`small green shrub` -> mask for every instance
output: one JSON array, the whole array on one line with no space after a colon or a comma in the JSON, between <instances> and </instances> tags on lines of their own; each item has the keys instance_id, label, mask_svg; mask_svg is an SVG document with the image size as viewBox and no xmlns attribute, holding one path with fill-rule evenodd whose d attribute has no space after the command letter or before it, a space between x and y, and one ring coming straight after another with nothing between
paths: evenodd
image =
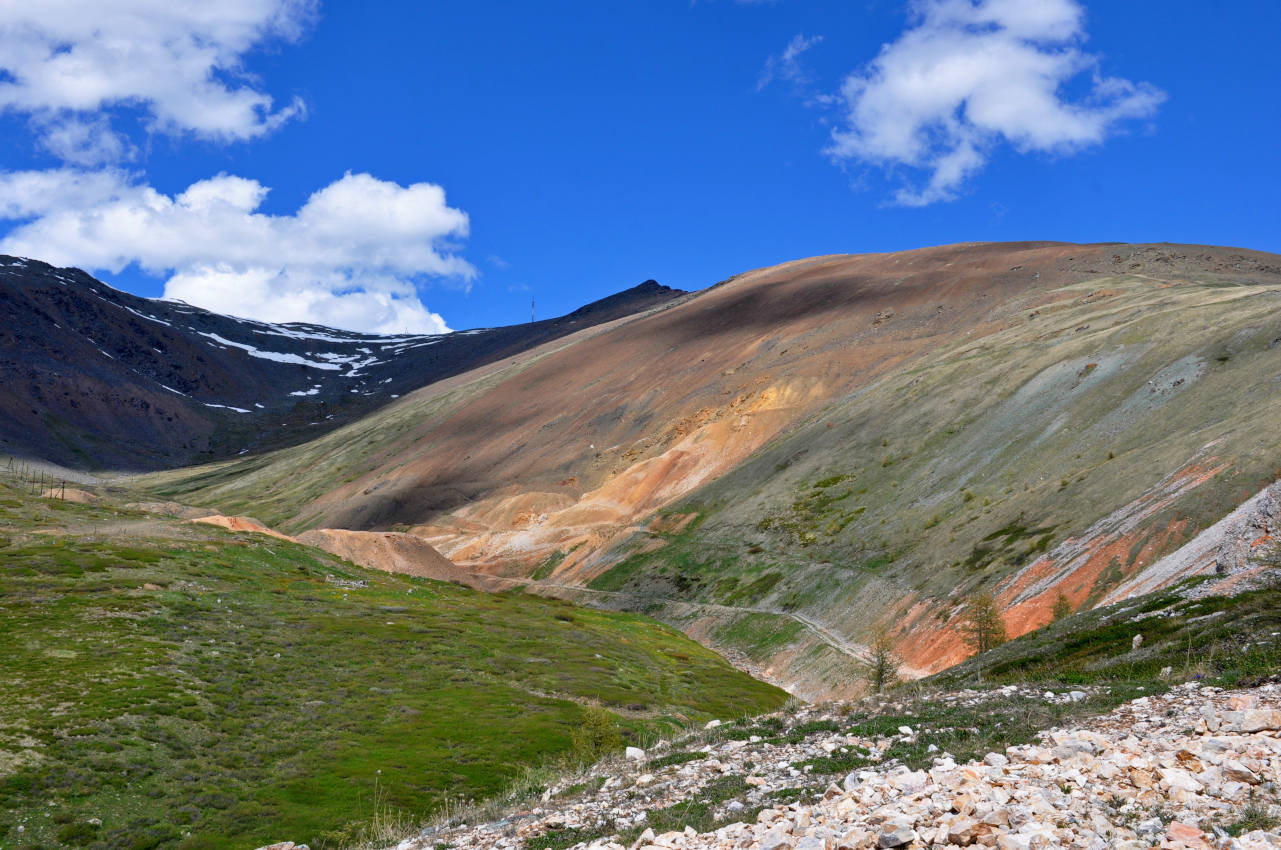
<instances>
[{"instance_id":1,"label":"small green shrub","mask_svg":"<svg viewBox=\"0 0 1281 850\"><path fill-rule=\"evenodd\" d=\"M572 733L572 751L575 759L582 763L594 762L607 753L616 751L622 748L623 742L617 719L612 713L599 706L590 705L585 708L581 724Z\"/></svg>"}]
</instances>

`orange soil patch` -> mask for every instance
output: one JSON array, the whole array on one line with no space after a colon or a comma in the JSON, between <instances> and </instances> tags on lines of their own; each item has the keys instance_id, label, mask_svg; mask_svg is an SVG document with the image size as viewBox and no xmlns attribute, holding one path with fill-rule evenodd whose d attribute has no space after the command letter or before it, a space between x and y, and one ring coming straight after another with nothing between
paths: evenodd
<instances>
[{"instance_id":1,"label":"orange soil patch","mask_svg":"<svg viewBox=\"0 0 1281 850\"><path fill-rule=\"evenodd\" d=\"M600 486L575 500L562 493L529 493L518 496L486 500L457 512L454 517L475 524L460 534L450 534L442 527L431 528L431 541L457 563L488 572L497 570L494 561L531 567L555 550L566 551L574 544L585 543L589 548L578 557L583 560L599 548L590 544L613 540L618 532L740 463L770 438L791 418L787 411L814 392L785 387L767 387L756 392L740 394L722 409L701 412L695 420L676 423L680 440L659 455L642 459L607 477ZM486 532L477 533L474 525L486 526Z\"/></svg>"},{"instance_id":2,"label":"orange soil patch","mask_svg":"<svg viewBox=\"0 0 1281 850\"><path fill-rule=\"evenodd\" d=\"M1005 583L996 600L1005 607L1007 633L1013 638L1040 627L1051 621L1053 606L1061 591L1075 610L1097 595L1099 578L1115 564L1120 569L1119 583L1158 561L1158 557L1186 540L1187 521L1172 520L1162 529L1152 529L1146 521L1174 503L1181 497L1230 467L1226 464L1214 465L1192 462L1169 476L1154 488L1094 526L1095 537L1067 538L1052 551L1021 570ZM1142 547L1131 561L1131 550L1141 543Z\"/></svg>"},{"instance_id":3,"label":"orange soil patch","mask_svg":"<svg viewBox=\"0 0 1281 850\"><path fill-rule=\"evenodd\" d=\"M1060 592L1066 597L1073 610L1080 608L1092 597L1097 597L1108 588L1097 587L1100 578L1116 563L1120 565L1121 573L1117 583L1156 561L1157 553L1168 551L1185 538L1186 521L1171 521L1166 527L1154 532L1145 527L1121 536L1085 543L1092 550L1088 558L1076 568L1039 594L1016 604L1009 604L1018 594L1013 588L1001 593L996 600L1005 607L1004 618L1009 638L1017 637L1048 624L1053 619L1052 610ZM1133 564L1126 564L1132 548L1146 539ZM1058 566L1043 557L1045 572L1052 574Z\"/></svg>"},{"instance_id":4,"label":"orange soil patch","mask_svg":"<svg viewBox=\"0 0 1281 850\"><path fill-rule=\"evenodd\" d=\"M267 527L258 521L249 517L227 516L216 514L209 516L186 521L192 523L202 523L218 526L234 532L249 532L258 533L293 542L295 539Z\"/></svg>"},{"instance_id":5,"label":"orange soil patch","mask_svg":"<svg viewBox=\"0 0 1281 850\"><path fill-rule=\"evenodd\" d=\"M965 643L957 621L950 618L942 620L938 618L938 608L929 603L918 601L913 604L900 619L901 625L897 631L895 648L907 666L915 668L925 675L944 669L968 657L973 652Z\"/></svg>"}]
</instances>

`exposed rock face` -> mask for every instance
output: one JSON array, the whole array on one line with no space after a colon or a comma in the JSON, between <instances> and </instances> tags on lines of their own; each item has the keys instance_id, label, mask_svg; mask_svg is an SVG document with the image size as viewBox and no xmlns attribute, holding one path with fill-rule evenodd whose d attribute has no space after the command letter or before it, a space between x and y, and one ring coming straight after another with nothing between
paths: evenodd
<instances>
[{"instance_id":1,"label":"exposed rock face","mask_svg":"<svg viewBox=\"0 0 1281 850\"><path fill-rule=\"evenodd\" d=\"M1158 561L1149 568L1114 590L1104 602L1111 602L1153 591L1194 575L1219 575L1228 580L1260 567L1278 544L1278 525L1281 521L1281 481L1265 487L1218 522L1203 531L1186 544Z\"/></svg>"},{"instance_id":2,"label":"exposed rock face","mask_svg":"<svg viewBox=\"0 0 1281 850\"><path fill-rule=\"evenodd\" d=\"M1019 850L1038 848L1218 848L1246 850L1281 847L1281 827L1230 837L1224 827L1238 823L1248 802L1275 800L1275 783L1281 780L1281 688L1272 684L1252 692L1224 692L1189 684L1162 696L1135 700L1083 728L1047 730L1038 743L1018 746L961 765L940 752L929 769L915 771L889 764L854 771L815 803L775 804L749 820L699 835L689 828L658 835L647 829L634 846L646 850L861 850L877 847L913 848L979 846ZM702 759L657 770L626 764L604 771L602 789L583 802L560 808L548 804L511 820L428 833L402 842L397 850L420 850L446 842L451 846L513 850L547 831L643 823L645 811L695 798L697 790L718 777L743 775L759 799L804 781L802 772L788 766L804 756L854 746L875 747L875 742L827 732L800 744L730 741L707 747ZM593 850L628 850L608 836L574 845ZM730 818L735 810L733 802L723 809Z\"/></svg>"}]
</instances>

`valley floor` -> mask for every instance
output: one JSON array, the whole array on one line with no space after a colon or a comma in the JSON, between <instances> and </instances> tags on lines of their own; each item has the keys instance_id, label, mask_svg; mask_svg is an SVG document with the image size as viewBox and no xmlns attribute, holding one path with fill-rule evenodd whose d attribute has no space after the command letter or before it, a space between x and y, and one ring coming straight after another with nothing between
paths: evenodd
<instances>
[{"instance_id":1,"label":"valley floor","mask_svg":"<svg viewBox=\"0 0 1281 850\"><path fill-rule=\"evenodd\" d=\"M1018 686L932 696L928 702L834 704L712 729L663 751L601 767L569 787L550 788L541 805L496 821L429 831L400 843L396 850L439 848L650 850L856 850L860 848L982 846L1005 848L1281 848L1277 785L1281 778L1281 686L1271 683L1248 691L1200 687L1196 681L1131 699L1086 721L1076 713L1124 696L1099 687L1079 691L1039 692ZM1069 721L1036 734L1021 735L1020 720L1056 716ZM1029 739L982 755L975 745Z\"/></svg>"}]
</instances>

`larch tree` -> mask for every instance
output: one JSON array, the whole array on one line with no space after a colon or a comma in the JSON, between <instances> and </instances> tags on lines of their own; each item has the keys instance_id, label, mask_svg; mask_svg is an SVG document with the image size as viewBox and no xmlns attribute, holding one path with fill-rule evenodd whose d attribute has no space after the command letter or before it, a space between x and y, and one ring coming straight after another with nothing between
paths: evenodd
<instances>
[{"instance_id":1,"label":"larch tree","mask_svg":"<svg viewBox=\"0 0 1281 850\"><path fill-rule=\"evenodd\" d=\"M983 653L1007 641L1007 635L1000 609L992 595L984 590L970 596L966 603L962 616L961 628L966 643L979 654Z\"/></svg>"}]
</instances>

